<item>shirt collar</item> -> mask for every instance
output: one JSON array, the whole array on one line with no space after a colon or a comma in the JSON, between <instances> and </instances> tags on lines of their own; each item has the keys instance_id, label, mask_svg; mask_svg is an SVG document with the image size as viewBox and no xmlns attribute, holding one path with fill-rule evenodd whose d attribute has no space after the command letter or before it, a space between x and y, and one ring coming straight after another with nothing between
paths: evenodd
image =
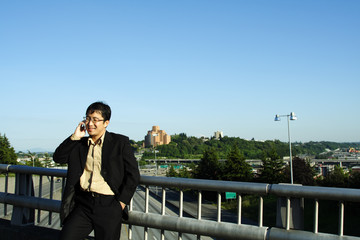
<instances>
[{"instance_id":1,"label":"shirt collar","mask_svg":"<svg viewBox=\"0 0 360 240\"><path fill-rule=\"evenodd\" d=\"M98 145L101 147L103 146L104 139L105 137L105 132L97 142L96 144L95 143L92 138L89 137L88 142L88 146L93 145Z\"/></svg>"}]
</instances>

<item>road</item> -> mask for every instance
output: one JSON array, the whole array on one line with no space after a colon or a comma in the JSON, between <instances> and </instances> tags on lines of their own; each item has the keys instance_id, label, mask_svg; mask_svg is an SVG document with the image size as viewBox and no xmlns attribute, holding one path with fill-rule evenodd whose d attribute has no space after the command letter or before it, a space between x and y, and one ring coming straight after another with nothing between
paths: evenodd
<instances>
[{"instance_id":1,"label":"road","mask_svg":"<svg viewBox=\"0 0 360 240\"><path fill-rule=\"evenodd\" d=\"M138 187L138 188L134 196L133 210L138 211L145 212L145 192L142 187ZM150 194L149 201L149 213L154 213L161 214L161 202L158 197L155 196L155 194ZM144 239L145 232L144 231L144 227L133 226L133 239ZM157 229L148 229L147 237L151 240L157 240L161 239L161 230ZM174 216L179 216L178 209L171 204L167 203L166 206L165 215ZM178 239L178 233L176 232L164 231L165 239L175 240ZM191 234L182 234L182 239L187 240L196 240L198 236ZM204 236L200 239L207 240L214 239L209 237ZM156 190L152 187L151 191L153 192Z\"/></svg>"}]
</instances>

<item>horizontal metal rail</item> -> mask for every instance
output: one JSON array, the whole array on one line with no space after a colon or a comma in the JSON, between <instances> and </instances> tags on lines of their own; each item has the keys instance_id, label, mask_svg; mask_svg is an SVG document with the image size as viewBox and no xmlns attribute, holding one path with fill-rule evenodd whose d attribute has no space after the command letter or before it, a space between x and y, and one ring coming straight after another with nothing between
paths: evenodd
<instances>
[{"instance_id":1,"label":"horizontal metal rail","mask_svg":"<svg viewBox=\"0 0 360 240\"><path fill-rule=\"evenodd\" d=\"M273 194L278 196L291 197L296 197L317 199L332 200L339 201L343 201L360 202L360 190L358 189L342 188L326 187L306 186L286 184L272 184L269 188L269 194Z\"/></svg>"},{"instance_id":2,"label":"horizontal metal rail","mask_svg":"<svg viewBox=\"0 0 360 240\"><path fill-rule=\"evenodd\" d=\"M60 212L61 201L58 200L48 199L36 197L25 196L7 193L8 194L0 192L0 203L5 203L17 206L28 208L38 209L48 211L56 212Z\"/></svg>"},{"instance_id":3,"label":"horizontal metal rail","mask_svg":"<svg viewBox=\"0 0 360 240\"><path fill-rule=\"evenodd\" d=\"M304 240L302 239L311 240L359 240L359 237L345 236L340 236L332 234L320 233L315 234L311 232L296 230L288 230L272 227L273 228L264 227L260 227L249 225L239 225L230 223L226 223L204 220L198 220L194 219L169 216L159 216L158 214L148 213L147 214L135 211L131 211L129 214L129 219L128 223L134 225L179 232L186 233L201 234L199 235L217 237L226 239L257 240Z\"/></svg>"},{"instance_id":4,"label":"horizontal metal rail","mask_svg":"<svg viewBox=\"0 0 360 240\"><path fill-rule=\"evenodd\" d=\"M129 223L140 226L161 229L178 232L194 234L198 234L204 236L209 236L222 238L227 239L257 240L265 240L268 228L264 227L258 228L260 227L249 225L242 225L240 226L236 224L219 222L206 220L199 220L190 218L169 216L150 213L146 214L140 212L132 211L129 214Z\"/></svg>"},{"instance_id":5,"label":"horizontal metal rail","mask_svg":"<svg viewBox=\"0 0 360 240\"><path fill-rule=\"evenodd\" d=\"M177 188L198 190L213 191L217 192L221 190L221 192L235 192L243 194L270 195L270 194L278 196L287 197L309 198L316 199L321 199L343 201L360 202L360 189L340 188L326 187L306 186L291 184L271 184L259 183L243 182L221 181L214 180L192 179L173 178L163 177L141 176L140 184L145 185L151 185L172 188Z\"/></svg>"},{"instance_id":6,"label":"horizontal metal rail","mask_svg":"<svg viewBox=\"0 0 360 240\"><path fill-rule=\"evenodd\" d=\"M235 192L245 194L267 195L272 194L277 196L290 197L297 197L343 201L360 202L360 189L338 188L326 187L306 186L286 184L273 184L259 183L243 182L221 181L213 180L193 179L173 178L163 177L141 176L140 181L140 185L153 186L157 186L169 188L191 189L196 190L223 192ZM61 169L54 169L13 165L0 164L0 172L8 172L30 174L43 175L61 177L66 177L67 170Z\"/></svg>"},{"instance_id":7,"label":"horizontal metal rail","mask_svg":"<svg viewBox=\"0 0 360 240\"><path fill-rule=\"evenodd\" d=\"M67 170L63 169L47 168L38 167L34 167L18 165L12 165L0 164L0 173L4 173L8 172L17 173L31 174L40 175L52 176L61 177L66 177L67 175Z\"/></svg>"},{"instance_id":8,"label":"horizontal metal rail","mask_svg":"<svg viewBox=\"0 0 360 240\"><path fill-rule=\"evenodd\" d=\"M272 227L274 228L269 229L267 233L267 239L265 240L359 240L360 238L359 237L345 236L341 236L330 234L322 233L318 233L316 234L311 232L296 230L288 230Z\"/></svg>"}]
</instances>

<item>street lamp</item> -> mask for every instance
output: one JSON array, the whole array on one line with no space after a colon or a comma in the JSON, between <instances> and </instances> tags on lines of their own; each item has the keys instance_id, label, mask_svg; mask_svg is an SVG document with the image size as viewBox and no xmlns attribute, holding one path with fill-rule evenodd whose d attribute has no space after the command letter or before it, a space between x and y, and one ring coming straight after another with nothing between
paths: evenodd
<instances>
[{"instance_id":1,"label":"street lamp","mask_svg":"<svg viewBox=\"0 0 360 240\"><path fill-rule=\"evenodd\" d=\"M275 121L280 121L281 119L281 117L287 117L288 129L288 139L289 143L290 161L290 168L291 184L293 184L293 173L292 156L291 142L290 131L290 123L289 125L290 120L297 120L297 118L294 112L292 112L288 115L275 115Z\"/></svg>"},{"instance_id":2,"label":"street lamp","mask_svg":"<svg viewBox=\"0 0 360 240\"><path fill-rule=\"evenodd\" d=\"M155 158L154 159L156 167L155 176L159 175L158 174L158 167L156 159L156 136L158 136L158 134L154 133L152 134L153 138L153 141L154 155ZM156 194L156 196L158 192L158 188L157 186L155 188Z\"/></svg>"},{"instance_id":3,"label":"street lamp","mask_svg":"<svg viewBox=\"0 0 360 240\"><path fill-rule=\"evenodd\" d=\"M154 159L156 165L156 169L155 176L157 176L157 168L156 153L156 136L158 136L158 134L152 134L153 138L153 142L154 154L155 158Z\"/></svg>"}]
</instances>

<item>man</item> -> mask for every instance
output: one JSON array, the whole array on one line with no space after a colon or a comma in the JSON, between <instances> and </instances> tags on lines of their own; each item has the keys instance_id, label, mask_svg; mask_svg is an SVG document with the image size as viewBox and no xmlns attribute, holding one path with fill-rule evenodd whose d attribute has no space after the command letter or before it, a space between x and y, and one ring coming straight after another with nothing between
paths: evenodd
<instances>
[{"instance_id":1,"label":"man","mask_svg":"<svg viewBox=\"0 0 360 240\"><path fill-rule=\"evenodd\" d=\"M55 163L68 163L67 179L62 201L60 216L63 226L60 236L60 240L78 240L86 238L93 229L95 234L95 239L100 240L119 240L120 236L122 219L126 213L126 204L129 204L138 184L140 175L138 170L137 163L131 148L128 137L122 135L109 132L106 129L109 124L111 115L111 110L109 106L101 102L95 102L88 107L86 111L86 116L83 121L79 123L73 134L62 143L56 150L53 156ZM87 130L89 137L84 137Z\"/></svg>"}]
</instances>

